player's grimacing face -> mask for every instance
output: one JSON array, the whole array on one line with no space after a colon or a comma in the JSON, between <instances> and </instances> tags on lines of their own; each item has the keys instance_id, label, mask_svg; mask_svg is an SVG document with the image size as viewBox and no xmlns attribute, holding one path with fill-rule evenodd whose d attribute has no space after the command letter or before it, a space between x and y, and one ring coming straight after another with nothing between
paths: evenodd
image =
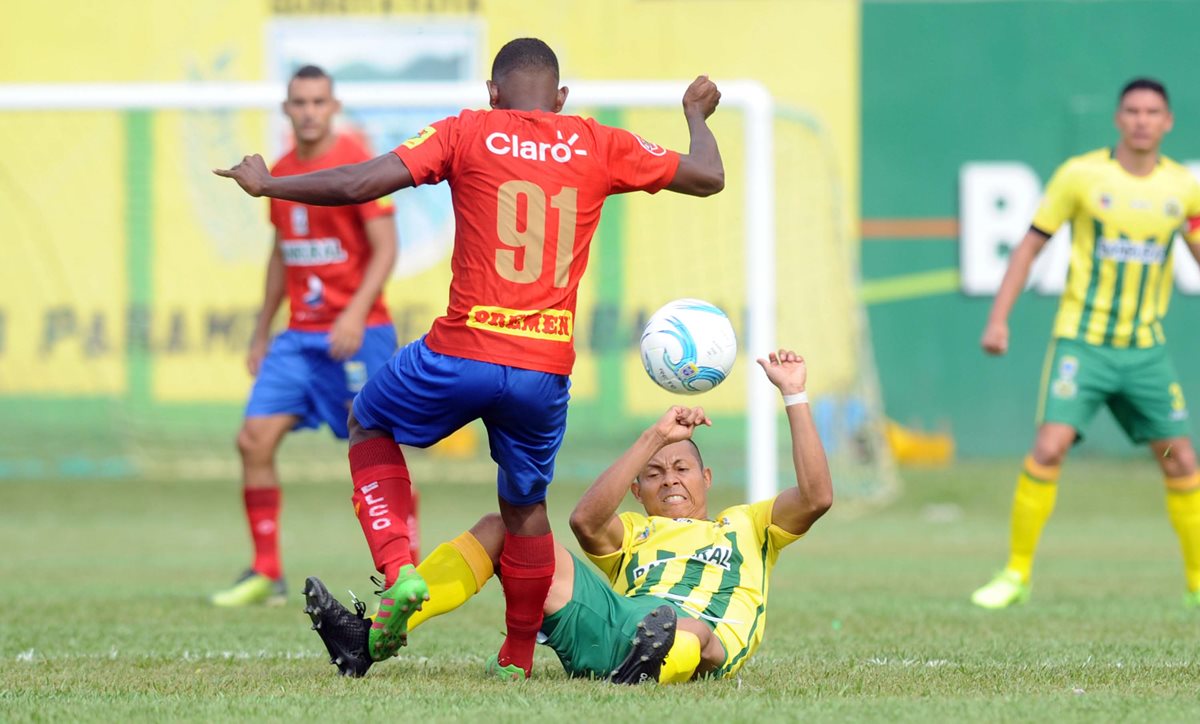
<instances>
[{"instance_id":1,"label":"player's grimacing face","mask_svg":"<svg viewBox=\"0 0 1200 724\"><path fill-rule=\"evenodd\" d=\"M332 84L328 78L295 78L289 84L287 98L284 103L284 111L292 124L294 134L298 142L309 143L318 142L331 133L333 118L341 107L332 94Z\"/></svg>"},{"instance_id":2,"label":"player's grimacing face","mask_svg":"<svg viewBox=\"0 0 1200 724\"><path fill-rule=\"evenodd\" d=\"M711 483L711 470L702 467L691 442L681 441L666 446L648 461L632 488L634 494L642 504L649 515L673 518L705 518L707 514L707 493Z\"/></svg>"},{"instance_id":3,"label":"player's grimacing face","mask_svg":"<svg viewBox=\"0 0 1200 724\"><path fill-rule=\"evenodd\" d=\"M1115 115L1115 124L1121 136L1122 142L1132 150L1147 152L1151 152L1157 149L1166 133L1170 131L1173 124L1173 117L1165 99L1158 92L1148 89L1136 89L1126 93L1121 100Z\"/></svg>"}]
</instances>

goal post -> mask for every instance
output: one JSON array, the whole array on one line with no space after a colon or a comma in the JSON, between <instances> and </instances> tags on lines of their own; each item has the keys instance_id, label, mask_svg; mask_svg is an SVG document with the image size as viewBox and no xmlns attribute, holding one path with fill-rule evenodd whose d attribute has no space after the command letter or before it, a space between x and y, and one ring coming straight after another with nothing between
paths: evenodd
<instances>
[{"instance_id":1,"label":"goal post","mask_svg":"<svg viewBox=\"0 0 1200 724\"><path fill-rule=\"evenodd\" d=\"M741 118L741 172L721 196L739 193L743 260L744 314L740 355L744 361L745 467L746 498L757 501L774 495L780 482L779 430L782 411L775 388L755 368L754 359L775 348L777 341L777 217L776 125L781 122L773 97L761 83L748 80L722 81L721 117L734 109ZM66 113L96 111L127 113L277 111L286 89L278 83L209 83L112 83L33 85L0 85L0 123L11 113ZM479 107L485 92L481 82L437 83L369 83L345 82L337 84L337 96L346 109L451 109ZM571 108L612 108L679 109L686 81L578 81L569 83ZM22 395L0 378L0 405L5 395ZM144 131L143 124L126 123L126 134ZM851 288L856 281L847 275L841 282ZM864 373L874 375L873 365L865 364ZM874 455L887 455L877 444ZM685 402L705 404L703 397Z\"/></svg>"}]
</instances>

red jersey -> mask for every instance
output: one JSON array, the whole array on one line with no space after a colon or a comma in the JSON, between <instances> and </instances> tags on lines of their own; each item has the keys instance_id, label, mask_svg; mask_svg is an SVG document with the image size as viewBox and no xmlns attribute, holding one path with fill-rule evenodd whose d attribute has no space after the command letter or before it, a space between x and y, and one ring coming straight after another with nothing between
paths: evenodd
<instances>
[{"instance_id":1,"label":"red jersey","mask_svg":"<svg viewBox=\"0 0 1200 724\"><path fill-rule=\"evenodd\" d=\"M372 251L365 231L365 222L376 217L393 215L394 206L388 197L371 202L349 206L314 206L278 199L270 199L270 219L277 231L286 271L286 285L291 311L288 328L305 331L328 331L360 286ZM329 151L315 159L301 160L293 150L281 158L271 170L277 176L294 175L367 160L372 156L354 136L340 134ZM391 322L381 295L373 303L366 320L368 326Z\"/></svg>"},{"instance_id":2,"label":"red jersey","mask_svg":"<svg viewBox=\"0 0 1200 724\"><path fill-rule=\"evenodd\" d=\"M435 321L425 340L430 349L443 354L558 374L570 374L575 356L573 345L577 289L587 264L589 248L606 196L636 190L656 192L672 182L680 156L631 133L576 116L534 111L468 111L432 124L394 150L419 185L449 181L456 224L448 312Z\"/></svg>"}]
</instances>

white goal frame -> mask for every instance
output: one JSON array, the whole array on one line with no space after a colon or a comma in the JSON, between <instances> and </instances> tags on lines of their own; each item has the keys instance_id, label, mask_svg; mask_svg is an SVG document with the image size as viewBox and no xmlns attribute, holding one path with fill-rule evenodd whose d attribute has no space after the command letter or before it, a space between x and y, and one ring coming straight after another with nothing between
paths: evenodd
<instances>
[{"instance_id":1,"label":"white goal frame","mask_svg":"<svg viewBox=\"0 0 1200 724\"><path fill-rule=\"evenodd\" d=\"M772 497L778 489L777 392L768 380L751 370L755 358L775 349L775 226L774 101L768 90L758 81L740 80L721 82L721 105L736 108L744 115L745 178L741 179L744 211L745 277L748 317L742 349L746 362L746 495L750 502ZM207 83L182 83L0 84L0 111L165 110L277 109L286 89L279 83ZM477 108L486 96L482 82L447 83L338 83L338 96L345 106L357 108L407 108L431 106ZM687 81L577 81L569 84L571 104L581 107L678 107Z\"/></svg>"}]
</instances>

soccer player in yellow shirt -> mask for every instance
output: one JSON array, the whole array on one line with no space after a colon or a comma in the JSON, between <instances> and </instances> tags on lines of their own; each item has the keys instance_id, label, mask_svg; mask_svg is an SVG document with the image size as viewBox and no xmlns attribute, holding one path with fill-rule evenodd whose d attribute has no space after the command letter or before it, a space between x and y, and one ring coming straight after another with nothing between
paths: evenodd
<instances>
[{"instance_id":1,"label":"soccer player in yellow shirt","mask_svg":"<svg viewBox=\"0 0 1200 724\"><path fill-rule=\"evenodd\" d=\"M1054 506L1060 469L1069 451L1101 406L1107 406L1128 437L1135 443L1150 445L1164 477L1168 515L1182 546L1189 606L1200 606L1200 484L1186 406L1177 373L1167 353L1162 324L1173 283L1172 243L1180 233L1194 256L1200 260L1200 185L1187 169L1160 153L1160 143L1174 123L1166 89L1156 81L1139 77L1122 88L1114 121L1120 137L1115 147L1097 150L1067 160L1054 174L1028 232L1013 253L980 341L986 354L1004 355L1009 345L1008 315L1025 284L1034 260L1054 232L1069 221L1072 233L1070 263L1042 378L1036 437L1017 482L1011 521L1010 554L1006 568L972 595L972 603L993 610L1024 602L1029 596L1032 565L1037 542Z\"/></svg>"},{"instance_id":2,"label":"soccer player in yellow shirt","mask_svg":"<svg viewBox=\"0 0 1200 724\"><path fill-rule=\"evenodd\" d=\"M702 408L672 407L631 445L590 487L572 513L570 523L581 547L603 576L558 545L554 578L544 608L543 635L570 675L610 678L617 683L684 682L698 675L733 676L760 645L766 625L766 605L770 573L782 549L800 538L832 506L832 484L826 458L807 403L805 361L793 351L782 350L758 361L773 384L781 391L788 419L797 484L768 500L728 508L710 517L707 496L713 478L691 436L697 426L711 424ZM490 579L504 543L502 522L495 515L486 517L468 532L436 548L418 569L430 586L430 601L408 622L411 628L463 604ZM310 577L306 591L308 610L340 673L360 677L372 663L366 653L366 623L340 606L316 579ZM616 513L628 490L646 511ZM490 670L493 676L522 678L492 662Z\"/></svg>"}]
</instances>

